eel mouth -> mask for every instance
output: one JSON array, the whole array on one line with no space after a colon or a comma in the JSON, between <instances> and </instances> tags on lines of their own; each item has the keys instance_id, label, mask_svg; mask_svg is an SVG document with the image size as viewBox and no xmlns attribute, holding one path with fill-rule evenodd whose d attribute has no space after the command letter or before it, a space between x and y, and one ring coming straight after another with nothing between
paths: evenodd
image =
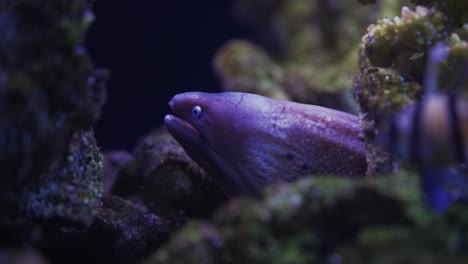
<instances>
[{"instance_id":1,"label":"eel mouth","mask_svg":"<svg viewBox=\"0 0 468 264\"><path fill-rule=\"evenodd\" d=\"M164 121L165 125L168 130L172 135L184 148L187 147L200 144L202 140L202 137L199 131L192 125L190 123L179 117L174 115L169 114L165 116ZM183 109L179 109L180 103L176 104L176 96L169 102L169 106L177 115L181 116L180 112Z\"/></svg>"},{"instance_id":2,"label":"eel mouth","mask_svg":"<svg viewBox=\"0 0 468 264\"><path fill-rule=\"evenodd\" d=\"M204 138L198 130L188 122L174 115L169 114L164 117L164 122L167 130L172 136L180 145L191 158L202 166L205 165L209 165L206 150L206 146Z\"/></svg>"},{"instance_id":3,"label":"eel mouth","mask_svg":"<svg viewBox=\"0 0 468 264\"><path fill-rule=\"evenodd\" d=\"M183 142L188 141L193 141L191 142L187 142L192 144L201 140L201 135L198 130L194 127L188 122L174 115L169 114L164 117L164 122L169 132L179 141Z\"/></svg>"}]
</instances>

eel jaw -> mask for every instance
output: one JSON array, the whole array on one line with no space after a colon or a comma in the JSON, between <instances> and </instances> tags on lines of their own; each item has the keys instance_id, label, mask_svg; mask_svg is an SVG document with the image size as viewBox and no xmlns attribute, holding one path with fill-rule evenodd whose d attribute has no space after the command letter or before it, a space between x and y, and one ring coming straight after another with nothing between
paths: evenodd
<instances>
[{"instance_id":1,"label":"eel jaw","mask_svg":"<svg viewBox=\"0 0 468 264\"><path fill-rule=\"evenodd\" d=\"M207 155L206 145L203 137L198 130L186 121L176 116L169 114L165 116L164 121L166 127L169 132L178 142L189 156L200 165L206 168L209 164L208 160Z\"/></svg>"},{"instance_id":2,"label":"eel jaw","mask_svg":"<svg viewBox=\"0 0 468 264\"><path fill-rule=\"evenodd\" d=\"M201 135L198 130L189 123L182 119L173 115L167 114L164 119L164 122L168 130L173 136L183 147L193 145L198 145L203 140Z\"/></svg>"}]
</instances>

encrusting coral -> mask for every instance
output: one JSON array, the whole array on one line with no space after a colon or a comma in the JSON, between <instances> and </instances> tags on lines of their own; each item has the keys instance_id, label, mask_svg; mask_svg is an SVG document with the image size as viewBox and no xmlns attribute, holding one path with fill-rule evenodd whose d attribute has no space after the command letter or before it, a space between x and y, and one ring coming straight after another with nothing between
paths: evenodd
<instances>
[{"instance_id":1,"label":"encrusting coral","mask_svg":"<svg viewBox=\"0 0 468 264\"><path fill-rule=\"evenodd\" d=\"M442 12L421 6L416 6L414 11L407 7L403 7L401 13L401 17L396 16L393 20L386 18L381 19L375 24L368 27L368 32L363 38L363 47L366 58L372 66L381 67L389 67L395 65L399 59L405 59L410 58L412 64L423 58L422 54L417 54L425 51L435 43L447 36L449 27L449 20Z\"/></svg>"},{"instance_id":2,"label":"encrusting coral","mask_svg":"<svg viewBox=\"0 0 468 264\"><path fill-rule=\"evenodd\" d=\"M42 220L61 222L60 224L68 226L89 226L93 220L96 214L96 208L99 203L103 190L103 169L102 156L98 148L92 131L81 131L73 134L68 147L67 154L61 159L51 166L50 170L46 172L39 182L30 185L24 190L25 208L25 213L31 218Z\"/></svg>"}]
</instances>

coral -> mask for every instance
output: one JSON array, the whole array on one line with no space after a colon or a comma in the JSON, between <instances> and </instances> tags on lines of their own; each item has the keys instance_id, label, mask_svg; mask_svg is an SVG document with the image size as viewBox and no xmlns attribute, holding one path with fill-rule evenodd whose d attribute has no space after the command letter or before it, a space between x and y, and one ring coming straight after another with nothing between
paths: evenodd
<instances>
[{"instance_id":1,"label":"coral","mask_svg":"<svg viewBox=\"0 0 468 264\"><path fill-rule=\"evenodd\" d=\"M360 122L363 133L367 151L367 175L375 175L381 173L394 171L394 166L392 163L390 157L380 146L374 143L376 135L380 132L376 128L380 126L379 120L384 120L394 113L413 103L415 99L421 94L421 89L419 84L414 82L405 82L397 70L389 68L368 67L355 78L355 84L356 98L359 104L362 113Z\"/></svg>"},{"instance_id":2,"label":"coral","mask_svg":"<svg viewBox=\"0 0 468 264\"><path fill-rule=\"evenodd\" d=\"M67 154L61 160L57 160L51 167L49 171L42 176L40 181L25 188L25 212L30 218L42 220L46 220L50 222L58 222L62 225L67 226L89 226L93 220L96 213L96 208L103 191L103 169L102 156L98 148L92 131L81 131L73 134L68 147Z\"/></svg>"},{"instance_id":3,"label":"coral","mask_svg":"<svg viewBox=\"0 0 468 264\"><path fill-rule=\"evenodd\" d=\"M413 103L414 99L419 97L421 93L421 88L419 84L415 82L405 82L404 80L397 70L391 68L375 67L368 67L355 79L356 98L362 111L367 113L373 117L370 119L377 119L397 111Z\"/></svg>"},{"instance_id":4,"label":"coral","mask_svg":"<svg viewBox=\"0 0 468 264\"><path fill-rule=\"evenodd\" d=\"M434 9L429 9L418 5L413 11L407 7L403 7L401 17L396 17L392 20L385 18L378 20L376 24L369 26L367 34L363 37L362 44L365 52L364 53L366 57L370 62L372 66L381 67L392 67L401 54L414 60L419 59L418 53L426 52L434 43L441 40L447 36L448 24L448 20L444 14Z\"/></svg>"},{"instance_id":5,"label":"coral","mask_svg":"<svg viewBox=\"0 0 468 264\"><path fill-rule=\"evenodd\" d=\"M88 5L88 1L47 1L29 0L27 1L3 1L0 5L0 77L0 166L2 167L1 188L7 190L16 189L27 181L34 180L46 170L55 159L59 158L66 148L69 137L76 131L87 128L98 118L105 96L104 85L108 75L106 71L96 71L82 44L84 35L93 17Z\"/></svg>"},{"instance_id":6,"label":"coral","mask_svg":"<svg viewBox=\"0 0 468 264\"><path fill-rule=\"evenodd\" d=\"M396 166L390 158L375 142L375 136L382 132L381 128L388 121L390 116L419 100L424 93L423 77L426 69L427 54L429 50L435 43L442 41L448 44L449 52L448 59L440 64L440 72L437 77L439 84L438 90L452 92L457 91L464 68L463 63L466 59L467 45L465 38L466 28L462 26L460 13L448 12L453 9L454 1L449 1L444 4L438 1L416 1L427 6L403 7L400 15L392 19L384 18L369 26L367 34L363 37L358 60L361 71L355 79L354 87L361 114L361 124L368 152L368 175L374 175L392 171Z\"/></svg>"},{"instance_id":7,"label":"coral","mask_svg":"<svg viewBox=\"0 0 468 264\"><path fill-rule=\"evenodd\" d=\"M466 223L467 209L462 207L453 208L446 216L433 213L421 199L417 176L410 174L402 173L393 177L371 178L361 181L328 177L312 177L303 179L290 185L276 185L267 190L264 201L250 201L242 198L233 200L220 209L211 222L192 222L171 238L170 243L160 249L143 263L191 263L196 260L206 263L322 263L338 258L347 263L362 263L369 253L373 260L364 263L373 263L386 260L393 251L392 259L402 262L413 260L417 263L425 263L426 258L418 258L422 256L430 256L437 259L447 256L454 259L466 261L468 257L464 254L468 245L463 239L466 235Z\"/></svg>"}]
</instances>

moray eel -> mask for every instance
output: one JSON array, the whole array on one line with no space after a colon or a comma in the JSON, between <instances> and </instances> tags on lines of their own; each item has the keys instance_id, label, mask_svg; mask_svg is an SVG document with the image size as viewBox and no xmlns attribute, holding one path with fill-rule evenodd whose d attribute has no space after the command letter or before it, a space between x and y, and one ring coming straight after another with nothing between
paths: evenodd
<instances>
[{"instance_id":1,"label":"moray eel","mask_svg":"<svg viewBox=\"0 0 468 264\"><path fill-rule=\"evenodd\" d=\"M264 186L277 181L292 181L302 176L313 174L326 174L346 176L364 176L366 169L366 152L364 143L359 139L360 131L358 117L350 114L318 106L297 103L285 100L273 99L253 94L236 92L214 93L190 92L175 95L169 103L170 108L179 116L166 115L164 121L168 130L192 159L215 176L215 180L228 195L233 196L243 194L259 197Z\"/></svg>"}]
</instances>

